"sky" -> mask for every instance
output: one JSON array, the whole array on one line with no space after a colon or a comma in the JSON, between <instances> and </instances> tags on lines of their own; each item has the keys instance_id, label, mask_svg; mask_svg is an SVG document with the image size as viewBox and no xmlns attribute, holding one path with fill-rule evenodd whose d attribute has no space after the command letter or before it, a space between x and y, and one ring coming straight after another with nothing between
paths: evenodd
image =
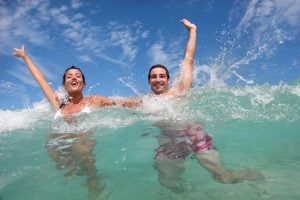
<instances>
[{"instance_id":1,"label":"sky","mask_svg":"<svg viewBox=\"0 0 300 200\"><path fill-rule=\"evenodd\" d=\"M194 83L193 87L249 85L290 83L299 78L300 74L300 0L148 0L72 0L68 1L48 0L0 0L0 110L20 109L31 106L43 99L44 95L21 59L12 56L13 48L20 48L24 45L27 53L44 74L54 90L60 91L63 73L67 67L74 65L78 66L83 70L87 83L84 95L123 96L136 96L149 92L149 86L147 82L147 75L149 67L158 63L163 64L169 68L172 82L177 76L187 37L187 32L180 22L181 18L186 18L197 25L197 47L195 60Z\"/></svg>"}]
</instances>

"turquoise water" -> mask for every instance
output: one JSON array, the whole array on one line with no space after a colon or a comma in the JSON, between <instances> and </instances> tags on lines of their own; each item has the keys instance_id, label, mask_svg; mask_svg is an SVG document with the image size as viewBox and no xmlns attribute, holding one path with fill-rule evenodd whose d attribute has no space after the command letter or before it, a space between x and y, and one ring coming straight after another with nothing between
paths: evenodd
<instances>
[{"instance_id":1,"label":"turquoise water","mask_svg":"<svg viewBox=\"0 0 300 200\"><path fill-rule=\"evenodd\" d=\"M109 108L101 109L85 115L80 124L73 128L93 131L93 138L96 142L93 152L96 162L97 174L104 188L98 199L135 199L139 200L166 199L245 200L256 199L279 200L284 199L293 200L300 199L299 185L300 181L300 122L300 84L293 85L232 87L211 87L195 89L185 97L167 101L158 100L148 102L152 107L147 109L142 107L134 110L119 108ZM87 199L88 191L85 176L74 175L67 177L63 176L66 170L57 169L54 161L48 154L45 144L49 135L53 129L51 126L53 115L43 101L30 108L19 110L0 110L0 117L0 200L7 200L29 199L34 200L62 199L66 200ZM185 171L182 176L186 190L181 193L175 193L159 184L156 171L153 167L154 159L154 152L158 145L156 137L161 132L152 124L162 120L174 120L197 121L202 123L205 129L213 138L213 142L222 156L226 168L231 169L251 168L264 173L265 180L251 181L235 184L222 184L214 181L210 175L191 155L185 161Z\"/></svg>"}]
</instances>

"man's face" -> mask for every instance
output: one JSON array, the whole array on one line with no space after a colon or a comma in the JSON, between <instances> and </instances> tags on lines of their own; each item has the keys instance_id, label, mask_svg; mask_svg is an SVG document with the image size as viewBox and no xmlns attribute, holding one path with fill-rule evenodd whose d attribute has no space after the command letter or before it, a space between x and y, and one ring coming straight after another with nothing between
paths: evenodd
<instances>
[{"instance_id":1,"label":"man's face","mask_svg":"<svg viewBox=\"0 0 300 200\"><path fill-rule=\"evenodd\" d=\"M149 85L150 84L152 92L155 94L159 95L165 93L168 89L168 82L169 80L166 73L166 70L162 68L153 68L150 73L150 77L148 81Z\"/></svg>"}]
</instances>

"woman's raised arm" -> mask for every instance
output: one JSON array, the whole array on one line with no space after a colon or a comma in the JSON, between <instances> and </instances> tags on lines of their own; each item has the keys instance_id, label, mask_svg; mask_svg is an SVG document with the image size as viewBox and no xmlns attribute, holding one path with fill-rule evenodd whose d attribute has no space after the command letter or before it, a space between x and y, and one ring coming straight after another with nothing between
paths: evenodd
<instances>
[{"instance_id":1,"label":"woman's raised arm","mask_svg":"<svg viewBox=\"0 0 300 200\"><path fill-rule=\"evenodd\" d=\"M55 93L53 89L52 89L42 73L38 68L31 60L30 58L26 53L24 46L22 45L21 49L15 48L13 54L14 56L22 58L26 64L29 70L43 91L49 102L54 109L57 110L59 109L60 103L58 97Z\"/></svg>"}]
</instances>

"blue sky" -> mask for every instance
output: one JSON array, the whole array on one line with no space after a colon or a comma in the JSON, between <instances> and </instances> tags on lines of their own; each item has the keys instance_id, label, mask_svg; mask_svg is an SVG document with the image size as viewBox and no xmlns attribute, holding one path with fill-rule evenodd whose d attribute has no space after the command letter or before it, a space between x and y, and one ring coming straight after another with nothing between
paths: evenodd
<instances>
[{"instance_id":1,"label":"blue sky","mask_svg":"<svg viewBox=\"0 0 300 200\"><path fill-rule=\"evenodd\" d=\"M295 80L300 76L300 0L286 0L249 0L232 1L228 0L168 0L123 0L83 1L79 0L61 1L39 0L0 0L0 110L21 108L39 101L43 98L43 94L29 73L22 60L11 56L12 48L25 45L27 52L44 73L47 79L56 91L61 85L61 81L64 70L69 66L74 65L81 67L88 81L84 94L100 94L106 96L131 96L147 93L149 89L147 82L147 73L150 66L159 63L166 65L170 70L173 78L178 71L178 66L183 54L187 33L179 20L186 17L198 26L198 35L194 87L200 87L208 85L233 85L278 84Z\"/></svg>"}]
</instances>

